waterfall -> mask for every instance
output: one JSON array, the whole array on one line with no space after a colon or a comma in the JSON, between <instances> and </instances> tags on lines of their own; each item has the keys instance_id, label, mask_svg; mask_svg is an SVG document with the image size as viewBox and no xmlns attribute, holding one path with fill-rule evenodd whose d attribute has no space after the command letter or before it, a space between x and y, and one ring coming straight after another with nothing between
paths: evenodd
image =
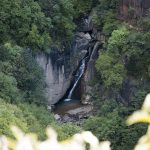
<instances>
[{"instance_id":1,"label":"waterfall","mask_svg":"<svg viewBox=\"0 0 150 150\"><path fill-rule=\"evenodd\" d=\"M84 58L81 62L81 64L75 75L76 77L75 81L72 88L71 89L67 97L64 101L70 101L72 97L72 95L77 85L85 70L85 59L87 58Z\"/></svg>"}]
</instances>

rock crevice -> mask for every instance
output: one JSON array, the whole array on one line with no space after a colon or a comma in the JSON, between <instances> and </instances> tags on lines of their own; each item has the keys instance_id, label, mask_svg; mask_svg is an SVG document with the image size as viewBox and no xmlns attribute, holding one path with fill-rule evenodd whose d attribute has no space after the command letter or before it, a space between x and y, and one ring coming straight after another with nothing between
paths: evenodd
<instances>
[{"instance_id":1,"label":"rock crevice","mask_svg":"<svg viewBox=\"0 0 150 150\"><path fill-rule=\"evenodd\" d=\"M73 78L73 74L80 62L85 56L87 53L90 46L90 41L92 40L91 36L88 32L92 30L93 26L91 22L91 20L85 19L81 19L83 20L82 25L75 34L75 35L69 47L71 47L70 49L66 47L64 49L68 49L69 53L65 54L65 51L64 53L60 53L60 51L56 48L49 54L40 53L36 55L36 59L38 63L42 68L44 72L46 83L46 95L48 99L48 105L50 106L56 104L65 94L69 88Z\"/></svg>"}]
</instances>

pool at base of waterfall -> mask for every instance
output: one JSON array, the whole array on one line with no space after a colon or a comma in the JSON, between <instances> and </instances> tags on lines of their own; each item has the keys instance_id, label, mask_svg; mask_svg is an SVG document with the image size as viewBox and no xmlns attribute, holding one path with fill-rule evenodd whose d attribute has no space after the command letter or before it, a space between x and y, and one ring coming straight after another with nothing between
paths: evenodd
<instances>
[{"instance_id":1,"label":"pool at base of waterfall","mask_svg":"<svg viewBox=\"0 0 150 150\"><path fill-rule=\"evenodd\" d=\"M64 115L69 111L77 108L83 107L83 104L79 101L81 100L73 99L65 99L61 100L58 104L55 105L54 112L55 114Z\"/></svg>"},{"instance_id":2,"label":"pool at base of waterfall","mask_svg":"<svg viewBox=\"0 0 150 150\"><path fill-rule=\"evenodd\" d=\"M63 99L55 105L54 113L61 115L63 115L67 113L67 111L75 109L84 106L82 105L80 100L74 97L75 91L77 89L83 74L84 74L85 68L85 63L86 63L85 61L87 57L86 57L82 59L79 65L78 71L77 69L75 76L75 79L72 86L71 87L68 94L67 93L66 98Z\"/></svg>"}]
</instances>

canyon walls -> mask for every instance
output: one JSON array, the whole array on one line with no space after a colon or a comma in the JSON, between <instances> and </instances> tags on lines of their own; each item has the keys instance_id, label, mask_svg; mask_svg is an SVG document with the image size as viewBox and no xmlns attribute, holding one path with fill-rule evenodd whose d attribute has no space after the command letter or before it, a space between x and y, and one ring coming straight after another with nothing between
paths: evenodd
<instances>
[{"instance_id":1,"label":"canyon walls","mask_svg":"<svg viewBox=\"0 0 150 150\"><path fill-rule=\"evenodd\" d=\"M91 35L88 32L93 29L92 28L92 23L87 19L82 19L81 23L81 27L77 30L72 41L68 47L65 47L66 50L67 48L67 52L60 52L57 48L53 48L50 54L40 53L36 55L36 59L39 65L43 68L46 82L46 95L48 99L48 105L53 105L59 101L66 93L70 86L73 78L73 75L76 70L78 66L80 61L84 58L88 51L89 45L90 47L90 42L92 39Z\"/></svg>"},{"instance_id":2,"label":"canyon walls","mask_svg":"<svg viewBox=\"0 0 150 150\"><path fill-rule=\"evenodd\" d=\"M132 19L130 18L134 19L147 15L147 11L149 7L150 9L150 1L148 0L120 0L120 15L121 19Z\"/></svg>"}]
</instances>

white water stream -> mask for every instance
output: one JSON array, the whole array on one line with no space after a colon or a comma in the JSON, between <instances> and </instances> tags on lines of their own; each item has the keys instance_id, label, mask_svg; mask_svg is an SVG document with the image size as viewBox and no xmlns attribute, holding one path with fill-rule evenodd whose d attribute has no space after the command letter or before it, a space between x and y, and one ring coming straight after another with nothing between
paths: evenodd
<instances>
[{"instance_id":1,"label":"white water stream","mask_svg":"<svg viewBox=\"0 0 150 150\"><path fill-rule=\"evenodd\" d=\"M76 76L76 78L72 88L71 89L67 97L64 101L71 101L72 96L75 89L78 84L79 81L84 73L85 69L85 59L87 58L84 58L81 62L81 64L75 76Z\"/></svg>"}]
</instances>

